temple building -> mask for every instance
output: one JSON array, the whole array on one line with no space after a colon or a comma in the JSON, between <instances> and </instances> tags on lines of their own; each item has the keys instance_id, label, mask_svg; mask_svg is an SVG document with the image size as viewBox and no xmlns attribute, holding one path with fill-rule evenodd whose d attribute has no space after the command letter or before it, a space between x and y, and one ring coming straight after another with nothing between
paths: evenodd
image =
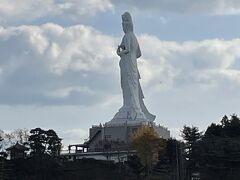
<instances>
[{"instance_id":1,"label":"temple building","mask_svg":"<svg viewBox=\"0 0 240 180\"><path fill-rule=\"evenodd\" d=\"M26 151L27 151L30 149L28 148L27 147L23 145L18 142L16 144L6 149L7 153L8 151L10 155L10 159L14 159L25 158L26 156Z\"/></svg>"}]
</instances>

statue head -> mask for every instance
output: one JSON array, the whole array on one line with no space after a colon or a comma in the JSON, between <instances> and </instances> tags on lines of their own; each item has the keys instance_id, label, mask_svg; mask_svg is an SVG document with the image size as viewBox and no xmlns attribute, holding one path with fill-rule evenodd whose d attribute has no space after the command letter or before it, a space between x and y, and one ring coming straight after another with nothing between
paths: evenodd
<instances>
[{"instance_id":1,"label":"statue head","mask_svg":"<svg viewBox=\"0 0 240 180\"><path fill-rule=\"evenodd\" d=\"M133 31L133 24L131 16L129 12L125 12L122 16L122 24L123 30L125 33L131 31Z\"/></svg>"}]
</instances>

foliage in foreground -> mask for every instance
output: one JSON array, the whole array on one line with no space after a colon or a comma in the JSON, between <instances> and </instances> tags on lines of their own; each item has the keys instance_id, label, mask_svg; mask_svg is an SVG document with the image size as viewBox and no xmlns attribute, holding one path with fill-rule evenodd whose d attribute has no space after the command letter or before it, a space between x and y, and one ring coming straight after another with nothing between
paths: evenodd
<instances>
[{"instance_id":1,"label":"foliage in foreground","mask_svg":"<svg viewBox=\"0 0 240 180\"><path fill-rule=\"evenodd\" d=\"M150 172L152 168L153 163L156 163L158 159L158 155L161 150L165 148L166 144L165 140L164 140L161 138L159 136L155 131L153 127L145 126L143 127L138 129L134 134L132 138L132 141L134 149L136 149L138 155L140 159L146 170L146 172L147 176Z\"/></svg>"},{"instance_id":2,"label":"foliage in foreground","mask_svg":"<svg viewBox=\"0 0 240 180\"><path fill-rule=\"evenodd\" d=\"M199 158L200 167L201 179L205 180L209 179L216 180L222 180L220 179L229 180L235 180L239 179L240 175L240 119L236 115L232 115L231 118L224 116L220 124L211 124L207 129L203 137L199 143L200 151L200 160Z\"/></svg>"},{"instance_id":3,"label":"foliage in foreground","mask_svg":"<svg viewBox=\"0 0 240 180\"><path fill-rule=\"evenodd\" d=\"M199 171L199 162L198 164L199 156L199 141L200 141L202 137L202 133L201 131L200 133L198 128L194 126L190 127L188 126L184 126L182 132L181 130L181 135L183 138L185 142L185 153L186 151L185 157L187 160L186 168L187 170L187 176L190 176L191 174Z\"/></svg>"},{"instance_id":4,"label":"foliage in foreground","mask_svg":"<svg viewBox=\"0 0 240 180\"><path fill-rule=\"evenodd\" d=\"M237 115L233 115L229 118L226 116L224 116L219 124L212 123L207 129L203 135L199 131L197 127L190 127L184 126L182 133L182 135L185 141L186 148L185 148L187 164L187 175L190 179L192 173L200 173L201 180L235 180L239 179L240 175L240 119Z\"/></svg>"},{"instance_id":5,"label":"foliage in foreground","mask_svg":"<svg viewBox=\"0 0 240 180\"><path fill-rule=\"evenodd\" d=\"M44 154L48 154L54 156L56 156L60 154L62 143L61 144L62 139L58 137L57 133L53 130L52 129L46 130L44 130L40 128L35 128L30 131L30 135L28 140L31 152L31 155L36 156L40 156Z\"/></svg>"}]
</instances>

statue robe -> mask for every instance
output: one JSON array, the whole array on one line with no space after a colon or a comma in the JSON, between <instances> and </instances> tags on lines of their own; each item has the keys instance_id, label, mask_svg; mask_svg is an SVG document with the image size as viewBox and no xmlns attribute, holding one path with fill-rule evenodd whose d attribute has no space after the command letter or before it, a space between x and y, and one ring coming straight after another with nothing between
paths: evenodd
<instances>
[{"instance_id":1,"label":"statue robe","mask_svg":"<svg viewBox=\"0 0 240 180\"><path fill-rule=\"evenodd\" d=\"M127 50L127 53L122 55L121 58L119 65L120 65L121 81L121 86L123 94L123 105L115 116L114 118L118 118L123 119L125 118L133 120L142 119L147 119L152 122L155 118L155 116L150 113L149 112L145 106L144 102L143 101L144 96L139 82L140 76L137 65L137 60L141 55L141 53L139 45L137 39L132 31L130 31L125 34L122 40L121 46L122 50Z\"/></svg>"}]
</instances>

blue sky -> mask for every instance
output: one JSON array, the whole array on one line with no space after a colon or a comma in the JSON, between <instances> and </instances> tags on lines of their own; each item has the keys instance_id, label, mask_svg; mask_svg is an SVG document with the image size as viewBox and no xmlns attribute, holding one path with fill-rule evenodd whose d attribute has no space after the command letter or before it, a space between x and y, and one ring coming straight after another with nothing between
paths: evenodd
<instances>
[{"instance_id":1,"label":"blue sky","mask_svg":"<svg viewBox=\"0 0 240 180\"><path fill-rule=\"evenodd\" d=\"M185 124L198 126L202 131L213 122L219 122L223 115L240 114L239 106L240 88L240 22L240 2L236 0L204 0L200 1L186 0L174 0L170 1L160 0L144 1L91 0L87 1L79 0L18 0L12 1L0 0L0 99L1 129L7 131L19 128L30 128L38 127L55 129L64 140L64 144L81 142L88 137L88 128L92 125L110 121L122 104L118 63L119 59L115 52L123 34L121 26L121 16L125 11L129 11L133 17L135 32L139 41L142 52L142 56L138 62L140 72L142 77L141 82L145 96L145 102L150 112L157 115L156 122L169 128L173 137L179 137L179 131Z\"/></svg>"}]
</instances>

